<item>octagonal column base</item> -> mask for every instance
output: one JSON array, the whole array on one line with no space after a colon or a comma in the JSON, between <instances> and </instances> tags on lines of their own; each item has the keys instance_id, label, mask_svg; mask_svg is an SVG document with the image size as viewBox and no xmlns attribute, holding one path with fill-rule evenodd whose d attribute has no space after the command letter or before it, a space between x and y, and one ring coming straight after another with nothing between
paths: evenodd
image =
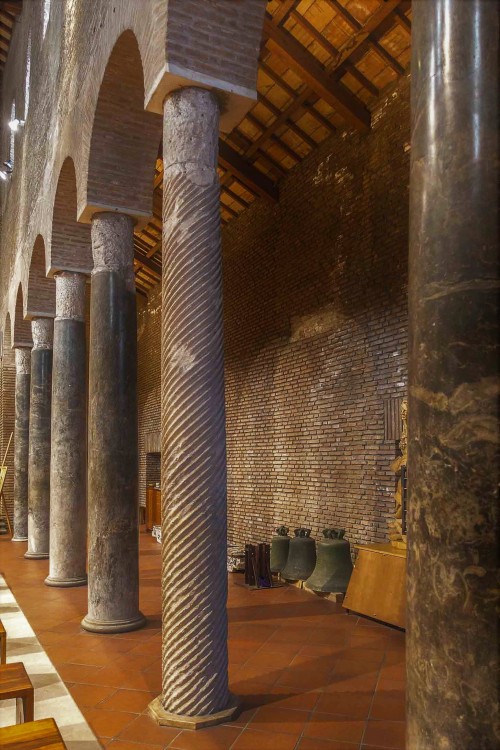
<instances>
[{"instance_id":1,"label":"octagonal column base","mask_svg":"<svg viewBox=\"0 0 500 750\"><path fill-rule=\"evenodd\" d=\"M161 702L160 697L155 698L148 706L148 712L152 719L160 726L168 726L193 730L200 729L218 724L229 722L237 717L240 711L240 704L236 696L231 694L228 705L224 710L211 714L206 715L192 716L170 713L165 710Z\"/></svg>"}]
</instances>

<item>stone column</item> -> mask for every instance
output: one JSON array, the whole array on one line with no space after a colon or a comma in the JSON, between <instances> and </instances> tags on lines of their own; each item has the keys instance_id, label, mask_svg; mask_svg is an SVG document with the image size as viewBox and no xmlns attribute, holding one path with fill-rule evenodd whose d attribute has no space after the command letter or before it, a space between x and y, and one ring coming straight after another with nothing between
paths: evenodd
<instances>
[{"instance_id":1,"label":"stone column","mask_svg":"<svg viewBox=\"0 0 500 750\"><path fill-rule=\"evenodd\" d=\"M53 354L53 318L40 318L32 320L32 332L33 346L31 354L31 374L28 479L28 549L24 557L38 559L49 557L49 527L50 481L51 417L52 364Z\"/></svg>"},{"instance_id":2,"label":"stone column","mask_svg":"<svg viewBox=\"0 0 500 750\"><path fill-rule=\"evenodd\" d=\"M413 3L412 42L412 137L409 293L410 299L410 380L408 474L409 489L407 658L408 666L408 749L425 750L432 748L491 750L500 746L498 718L498 594L497 569L500 549L498 520L499 450L499 374L498 185L499 3L495 0L419 0Z\"/></svg>"},{"instance_id":3,"label":"stone column","mask_svg":"<svg viewBox=\"0 0 500 750\"><path fill-rule=\"evenodd\" d=\"M54 324L54 341L52 397L51 458L50 489L50 552L49 575L44 582L48 585L63 587L76 586L86 584L86 540L87 518L86 508L87 460L86 431L86 376L85 301L85 275L78 273L64 272L56 275L56 316Z\"/></svg>"},{"instance_id":4,"label":"stone column","mask_svg":"<svg viewBox=\"0 0 500 750\"><path fill-rule=\"evenodd\" d=\"M88 577L89 588L88 613L81 624L86 630L104 633L115 633L138 629L146 623L139 609L138 541L138 469L136 296L133 266L133 218L123 214L106 212L96 214L92 221L92 245L94 264L91 286L91 304L89 368Z\"/></svg>"},{"instance_id":5,"label":"stone column","mask_svg":"<svg viewBox=\"0 0 500 750\"><path fill-rule=\"evenodd\" d=\"M228 690L227 660L226 465L219 185L216 169L220 110L215 96L207 90L187 87L168 96L164 109L164 152L162 355L162 596L163 605L162 694L150 706L151 715L160 723L194 728L228 720L236 710Z\"/></svg>"},{"instance_id":6,"label":"stone column","mask_svg":"<svg viewBox=\"0 0 500 750\"><path fill-rule=\"evenodd\" d=\"M30 395L31 367L31 348L15 348L16 371L15 394L15 425L14 448L14 494L13 541L27 541L28 537L28 467L29 445Z\"/></svg>"}]
</instances>

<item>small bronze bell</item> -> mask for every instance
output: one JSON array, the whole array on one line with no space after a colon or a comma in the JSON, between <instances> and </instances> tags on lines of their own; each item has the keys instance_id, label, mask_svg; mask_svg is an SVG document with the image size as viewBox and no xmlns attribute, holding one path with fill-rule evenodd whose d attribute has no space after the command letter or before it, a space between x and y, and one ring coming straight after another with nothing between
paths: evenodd
<instances>
[{"instance_id":1,"label":"small bronze bell","mask_svg":"<svg viewBox=\"0 0 500 750\"><path fill-rule=\"evenodd\" d=\"M299 528L294 530L295 537L290 540L288 558L285 568L281 572L282 578L289 580L303 580L308 579L314 569L316 562L316 547L315 540L310 537L311 529Z\"/></svg>"},{"instance_id":2,"label":"small bronze bell","mask_svg":"<svg viewBox=\"0 0 500 750\"><path fill-rule=\"evenodd\" d=\"M290 538L288 535L289 528L285 526L281 526L276 529L277 535L273 537L271 542L270 563L270 568L272 573L276 573L281 572L286 565L289 551Z\"/></svg>"},{"instance_id":3,"label":"small bronze bell","mask_svg":"<svg viewBox=\"0 0 500 750\"><path fill-rule=\"evenodd\" d=\"M350 543L343 538L345 533L345 529L323 529L324 538L317 543L317 562L313 573L304 584L308 589L319 592L328 592L345 593L348 585L353 568L350 551Z\"/></svg>"}]
</instances>

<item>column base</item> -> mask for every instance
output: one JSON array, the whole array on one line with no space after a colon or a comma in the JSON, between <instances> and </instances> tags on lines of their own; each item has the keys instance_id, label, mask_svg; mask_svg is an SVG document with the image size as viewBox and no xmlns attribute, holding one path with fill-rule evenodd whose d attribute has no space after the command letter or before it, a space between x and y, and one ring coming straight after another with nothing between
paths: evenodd
<instances>
[{"instance_id":1,"label":"column base","mask_svg":"<svg viewBox=\"0 0 500 750\"><path fill-rule=\"evenodd\" d=\"M41 553L31 552L27 551L24 555L25 558L30 559L48 559L49 557L49 553Z\"/></svg>"},{"instance_id":2,"label":"column base","mask_svg":"<svg viewBox=\"0 0 500 750\"><path fill-rule=\"evenodd\" d=\"M226 709L212 714L195 716L190 716L170 713L165 710L160 700L160 697L155 698L148 706L148 712L152 719L160 726L170 726L185 729L195 730L222 723L226 723L236 718L240 710L240 704L236 696L230 694L230 698Z\"/></svg>"},{"instance_id":3,"label":"column base","mask_svg":"<svg viewBox=\"0 0 500 750\"><path fill-rule=\"evenodd\" d=\"M26 542L28 541L28 537L19 537L13 536L11 539L12 542Z\"/></svg>"},{"instance_id":4,"label":"column base","mask_svg":"<svg viewBox=\"0 0 500 750\"><path fill-rule=\"evenodd\" d=\"M82 586L87 584L87 576L81 577L79 578L61 579L48 576L44 582L47 586L60 587L73 587Z\"/></svg>"},{"instance_id":5,"label":"column base","mask_svg":"<svg viewBox=\"0 0 500 750\"><path fill-rule=\"evenodd\" d=\"M128 620L123 620L101 621L92 619L88 615L82 620L81 625L84 629L90 632L106 634L107 633L118 633L127 632L139 629L145 625L147 621L143 614L139 612L136 618Z\"/></svg>"}]
</instances>

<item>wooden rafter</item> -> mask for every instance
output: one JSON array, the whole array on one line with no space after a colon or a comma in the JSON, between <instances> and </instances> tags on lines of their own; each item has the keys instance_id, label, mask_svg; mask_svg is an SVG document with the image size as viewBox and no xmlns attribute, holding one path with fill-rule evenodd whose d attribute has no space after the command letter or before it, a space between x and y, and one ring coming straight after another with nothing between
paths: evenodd
<instances>
[{"instance_id":1,"label":"wooden rafter","mask_svg":"<svg viewBox=\"0 0 500 750\"><path fill-rule=\"evenodd\" d=\"M270 17L265 17L263 35L274 44L272 50L285 61L316 94L340 113L348 123L363 131L368 131L370 127L370 114L362 102L353 95L344 85L333 79L321 65L316 58L287 31L275 25Z\"/></svg>"},{"instance_id":2,"label":"wooden rafter","mask_svg":"<svg viewBox=\"0 0 500 750\"><path fill-rule=\"evenodd\" d=\"M261 172L250 162L242 156L225 141L219 139L219 163L237 177L242 183L250 188L250 190L258 195L274 202L278 200L278 190L275 184L265 175Z\"/></svg>"}]
</instances>

